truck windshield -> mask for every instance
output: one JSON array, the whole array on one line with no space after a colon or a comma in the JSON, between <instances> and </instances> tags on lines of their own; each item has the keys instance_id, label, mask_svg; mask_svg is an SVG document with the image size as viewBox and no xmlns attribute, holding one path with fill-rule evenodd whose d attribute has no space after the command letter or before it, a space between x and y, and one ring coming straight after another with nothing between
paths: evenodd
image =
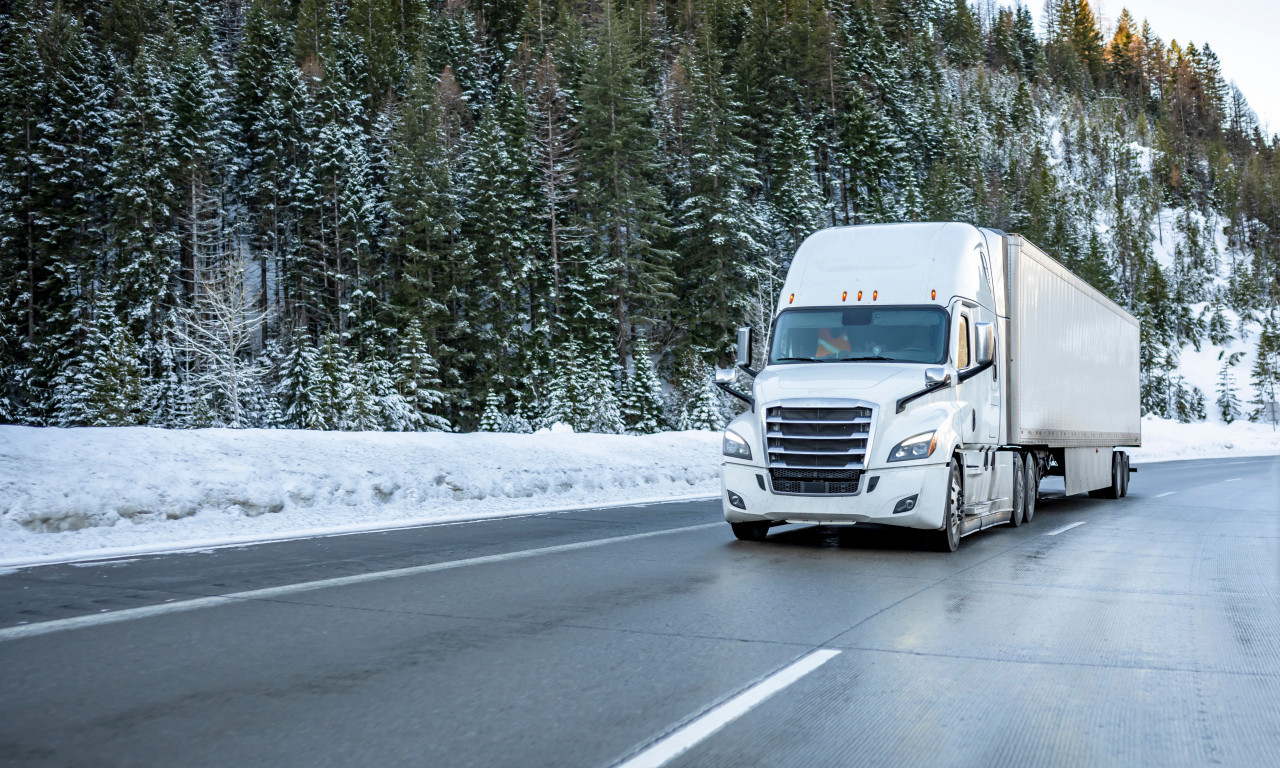
<instances>
[{"instance_id":1,"label":"truck windshield","mask_svg":"<svg viewBox=\"0 0 1280 768\"><path fill-rule=\"evenodd\" d=\"M943 309L935 307L913 307L881 308L860 307L829 309L797 309L782 311L776 323L769 363L816 362L889 361L936 364L946 360L948 315Z\"/></svg>"}]
</instances>

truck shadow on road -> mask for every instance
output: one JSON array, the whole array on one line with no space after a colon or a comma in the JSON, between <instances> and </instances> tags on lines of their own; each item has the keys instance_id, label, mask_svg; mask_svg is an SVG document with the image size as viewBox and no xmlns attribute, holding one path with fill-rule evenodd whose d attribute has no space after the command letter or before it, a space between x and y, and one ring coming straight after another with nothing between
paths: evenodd
<instances>
[{"instance_id":1,"label":"truck shadow on road","mask_svg":"<svg viewBox=\"0 0 1280 768\"><path fill-rule=\"evenodd\" d=\"M807 524L801 523L772 529L767 541L762 544L733 542L737 545L748 547L753 546L786 547L797 550L901 551L906 552L929 552L933 550L932 532L868 523L846 526ZM1077 511L1092 502L1084 497L1068 498L1060 491L1050 491L1040 496L1035 517L1029 525L1040 533L1047 532L1057 525L1057 518L1061 513ZM1006 523L965 536L963 542L970 545L1012 529Z\"/></svg>"}]
</instances>

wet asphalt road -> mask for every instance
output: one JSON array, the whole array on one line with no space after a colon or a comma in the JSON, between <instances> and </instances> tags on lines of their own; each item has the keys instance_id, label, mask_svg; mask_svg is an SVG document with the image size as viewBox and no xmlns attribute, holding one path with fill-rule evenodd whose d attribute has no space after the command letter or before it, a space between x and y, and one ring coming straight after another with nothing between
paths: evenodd
<instances>
[{"instance_id":1,"label":"wet asphalt road","mask_svg":"<svg viewBox=\"0 0 1280 768\"><path fill-rule=\"evenodd\" d=\"M716 502L674 503L325 538L77 566L48 566L0 576L0 629L193 599L484 557L479 563L306 591L273 593L192 610L0 640L0 765L311 766L607 766L625 759L701 713L820 648L841 653L694 745L670 766L955 765L1280 765L1280 457L1142 465L1126 500L1061 499L1061 481L1049 480L1035 521L1016 530L1005 526L967 537L952 556L924 551L917 536L893 530L786 527L760 545L733 541ZM557 550L511 560L502 555L547 547Z\"/></svg>"}]
</instances>

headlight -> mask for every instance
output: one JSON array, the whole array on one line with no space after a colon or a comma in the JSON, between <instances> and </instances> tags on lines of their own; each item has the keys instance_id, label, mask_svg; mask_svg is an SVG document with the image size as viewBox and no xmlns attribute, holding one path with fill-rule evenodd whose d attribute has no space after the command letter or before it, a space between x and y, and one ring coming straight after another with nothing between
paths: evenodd
<instances>
[{"instance_id":1,"label":"headlight","mask_svg":"<svg viewBox=\"0 0 1280 768\"><path fill-rule=\"evenodd\" d=\"M748 460L752 458L751 450L746 440L736 433L730 430L726 430L723 437L723 447L722 452L726 456Z\"/></svg>"},{"instance_id":2,"label":"headlight","mask_svg":"<svg viewBox=\"0 0 1280 768\"><path fill-rule=\"evenodd\" d=\"M916 435L901 442L890 451L888 459L891 462L929 458L936 447L936 432L930 432Z\"/></svg>"}]
</instances>

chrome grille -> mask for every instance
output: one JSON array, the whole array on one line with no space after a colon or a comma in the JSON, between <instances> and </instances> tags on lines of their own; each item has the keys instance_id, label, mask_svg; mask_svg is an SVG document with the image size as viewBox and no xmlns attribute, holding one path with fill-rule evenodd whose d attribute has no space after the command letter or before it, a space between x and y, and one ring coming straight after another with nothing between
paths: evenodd
<instances>
[{"instance_id":1,"label":"chrome grille","mask_svg":"<svg viewBox=\"0 0 1280 768\"><path fill-rule=\"evenodd\" d=\"M854 494L858 492L861 470L803 470L774 468L770 470L774 492L790 494Z\"/></svg>"},{"instance_id":2,"label":"chrome grille","mask_svg":"<svg viewBox=\"0 0 1280 768\"><path fill-rule=\"evenodd\" d=\"M865 407L799 407L775 406L766 410L766 442L770 468L817 470L848 470L864 468L870 430L872 410Z\"/></svg>"}]
</instances>

